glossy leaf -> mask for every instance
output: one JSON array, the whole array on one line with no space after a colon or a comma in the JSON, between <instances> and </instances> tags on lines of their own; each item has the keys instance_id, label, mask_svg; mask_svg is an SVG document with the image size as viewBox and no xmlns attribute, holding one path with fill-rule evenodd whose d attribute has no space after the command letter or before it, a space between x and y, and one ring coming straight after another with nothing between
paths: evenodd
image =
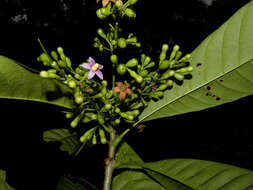
<instances>
[{"instance_id":1,"label":"glossy leaf","mask_svg":"<svg viewBox=\"0 0 253 190\"><path fill-rule=\"evenodd\" d=\"M60 129L53 129L45 131L44 130L43 136L43 140L47 142L51 142L54 141L59 142L61 143L60 150L69 152L68 153L68 154L72 154L74 153L80 148L81 144L78 137L75 132L73 134L67 129L63 129L64 128Z\"/></svg>"},{"instance_id":2,"label":"glossy leaf","mask_svg":"<svg viewBox=\"0 0 253 190\"><path fill-rule=\"evenodd\" d=\"M239 99L252 94L253 92L253 9L253 1L251 1L238 11L226 22L217 30L206 38L192 53L191 63L194 68L192 75L192 79L184 81L182 86L175 85L171 90L166 91L164 98L157 102L151 102L139 117L139 122L151 120L159 118L168 117L189 112L197 111L216 106Z\"/></svg>"},{"instance_id":3,"label":"glossy leaf","mask_svg":"<svg viewBox=\"0 0 253 190\"><path fill-rule=\"evenodd\" d=\"M9 183L6 182L6 171L2 170L0 170L0 190L16 190L7 184Z\"/></svg>"},{"instance_id":4,"label":"glossy leaf","mask_svg":"<svg viewBox=\"0 0 253 190\"><path fill-rule=\"evenodd\" d=\"M122 143L117 152L116 157L116 163L115 167L118 169L123 169L123 171L113 179L112 188L112 190L127 190L131 189L132 190L142 189L149 190L165 190L162 186L157 183L149 178L146 174L144 174L141 166L144 162L142 160L130 146L126 143Z\"/></svg>"},{"instance_id":5,"label":"glossy leaf","mask_svg":"<svg viewBox=\"0 0 253 190\"><path fill-rule=\"evenodd\" d=\"M209 161L190 159L171 159L154 162L146 163L140 160L140 157L133 151L129 145L124 147L124 149L119 149L118 154L123 154L125 158L125 162L121 159L119 164L117 165L117 169L124 170L116 176L113 182L113 190L142 189L157 190L155 189L178 190L250 190L253 185L253 172L249 170L236 167L225 164ZM125 154L125 150L129 150L132 154ZM133 160L132 165L130 160Z\"/></svg>"},{"instance_id":6,"label":"glossy leaf","mask_svg":"<svg viewBox=\"0 0 253 190\"><path fill-rule=\"evenodd\" d=\"M53 79L44 79L39 76L40 75L33 70L21 64L3 56L0 56L0 98L11 99L25 100L46 103L51 104L65 108L71 109L73 106L73 100L70 98L71 94L71 89L57 81Z\"/></svg>"},{"instance_id":7,"label":"glossy leaf","mask_svg":"<svg viewBox=\"0 0 253 190\"><path fill-rule=\"evenodd\" d=\"M168 189L172 188L180 190L190 190L194 189L203 190L241 190L249 188L253 183L253 172L249 170L215 162L199 160L189 159L168 159L170 160L165 160L151 163L147 163L142 166L148 173L151 176L161 184ZM165 175L168 178L164 178Z\"/></svg>"}]
</instances>

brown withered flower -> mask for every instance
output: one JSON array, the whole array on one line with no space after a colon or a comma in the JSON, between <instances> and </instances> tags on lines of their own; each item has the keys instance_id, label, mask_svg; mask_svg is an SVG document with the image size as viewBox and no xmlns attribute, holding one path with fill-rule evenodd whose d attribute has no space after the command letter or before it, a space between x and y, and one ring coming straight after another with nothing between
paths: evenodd
<instances>
[{"instance_id":1,"label":"brown withered flower","mask_svg":"<svg viewBox=\"0 0 253 190\"><path fill-rule=\"evenodd\" d=\"M115 0L102 0L102 4L104 8L105 7L111 2L115 3ZM100 0L96 0L97 4Z\"/></svg>"},{"instance_id":2,"label":"brown withered flower","mask_svg":"<svg viewBox=\"0 0 253 190\"><path fill-rule=\"evenodd\" d=\"M130 95L132 94L132 90L128 87L130 87L130 84L126 83L124 84L121 82L116 82L116 85L118 85L111 90L115 93L119 93L120 100L124 100L125 99L127 94Z\"/></svg>"}]
</instances>

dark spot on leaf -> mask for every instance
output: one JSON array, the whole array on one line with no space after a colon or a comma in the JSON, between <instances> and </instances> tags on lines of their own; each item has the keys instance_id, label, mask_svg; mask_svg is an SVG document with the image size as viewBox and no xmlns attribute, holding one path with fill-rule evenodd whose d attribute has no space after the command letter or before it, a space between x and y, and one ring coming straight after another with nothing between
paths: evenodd
<instances>
[{"instance_id":1,"label":"dark spot on leaf","mask_svg":"<svg viewBox=\"0 0 253 190\"><path fill-rule=\"evenodd\" d=\"M218 102L221 98L220 97L216 97L216 99Z\"/></svg>"},{"instance_id":2,"label":"dark spot on leaf","mask_svg":"<svg viewBox=\"0 0 253 190\"><path fill-rule=\"evenodd\" d=\"M201 63L197 63L196 66L198 67L202 65Z\"/></svg>"},{"instance_id":3,"label":"dark spot on leaf","mask_svg":"<svg viewBox=\"0 0 253 190\"><path fill-rule=\"evenodd\" d=\"M211 90L211 87L209 86L206 87L207 90Z\"/></svg>"},{"instance_id":4,"label":"dark spot on leaf","mask_svg":"<svg viewBox=\"0 0 253 190\"><path fill-rule=\"evenodd\" d=\"M220 81L221 82L223 82L222 78Z\"/></svg>"},{"instance_id":5,"label":"dark spot on leaf","mask_svg":"<svg viewBox=\"0 0 253 190\"><path fill-rule=\"evenodd\" d=\"M207 92L206 95L207 96L211 95Z\"/></svg>"}]
</instances>

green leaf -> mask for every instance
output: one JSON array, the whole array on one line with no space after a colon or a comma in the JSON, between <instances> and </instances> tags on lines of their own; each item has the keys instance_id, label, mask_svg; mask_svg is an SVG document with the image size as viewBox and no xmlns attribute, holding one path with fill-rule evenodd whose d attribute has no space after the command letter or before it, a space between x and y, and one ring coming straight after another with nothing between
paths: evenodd
<instances>
[{"instance_id":1,"label":"green leaf","mask_svg":"<svg viewBox=\"0 0 253 190\"><path fill-rule=\"evenodd\" d=\"M157 102L151 102L141 115L140 115L138 123L159 118L168 117L189 112L197 111L216 106L239 99L252 94L253 92L253 9L253 1L251 1L238 11L216 31L210 35L193 51L191 61L194 70L192 74L192 79L184 81L182 86L175 85L171 90L166 91L163 99Z\"/></svg>"},{"instance_id":2,"label":"green leaf","mask_svg":"<svg viewBox=\"0 0 253 190\"><path fill-rule=\"evenodd\" d=\"M144 163L141 159L127 143L121 150L120 148L118 154L124 154L120 157L125 157L124 160L119 160L120 164L115 165L119 172L120 171L124 170L113 179L112 190L125 190L129 189L136 190L143 189L154 190L158 189L175 190L250 190L253 186L253 172L249 170L225 164L209 161L190 159L171 159L148 163ZM125 154L124 151L130 151L130 154ZM118 161L116 156L116 162ZM133 161L132 164L129 162Z\"/></svg>"},{"instance_id":3,"label":"green leaf","mask_svg":"<svg viewBox=\"0 0 253 190\"><path fill-rule=\"evenodd\" d=\"M69 152L68 153L68 154L72 154L74 153L80 148L81 144L79 140L78 135L75 133L71 134L69 130L67 129L61 128L63 129L53 129L45 131L44 130L43 136L43 140L47 142L56 141L62 143L60 147L60 150Z\"/></svg>"},{"instance_id":4,"label":"green leaf","mask_svg":"<svg viewBox=\"0 0 253 190\"><path fill-rule=\"evenodd\" d=\"M86 180L82 178L77 178L70 176L62 176L59 180L57 185L56 190L97 190L97 188L93 185L91 184Z\"/></svg>"},{"instance_id":5,"label":"green leaf","mask_svg":"<svg viewBox=\"0 0 253 190\"><path fill-rule=\"evenodd\" d=\"M6 171L2 170L0 170L0 189L3 190L16 190L7 184L9 183L6 182Z\"/></svg>"},{"instance_id":6,"label":"green leaf","mask_svg":"<svg viewBox=\"0 0 253 190\"><path fill-rule=\"evenodd\" d=\"M11 99L25 100L46 103L51 104L65 108L70 109L72 108L74 104L71 95L71 89L66 86L58 81L53 79L44 79L39 76L40 75L33 70L21 64L3 56L0 56L0 98Z\"/></svg>"},{"instance_id":7,"label":"green leaf","mask_svg":"<svg viewBox=\"0 0 253 190\"><path fill-rule=\"evenodd\" d=\"M241 190L249 188L253 183L253 172L249 170L240 168L237 167L210 161L197 160L191 159L171 159L150 163L146 163L142 166L148 173L152 178L158 182L167 189L184 190L194 190L192 189L201 190Z\"/></svg>"}]
</instances>

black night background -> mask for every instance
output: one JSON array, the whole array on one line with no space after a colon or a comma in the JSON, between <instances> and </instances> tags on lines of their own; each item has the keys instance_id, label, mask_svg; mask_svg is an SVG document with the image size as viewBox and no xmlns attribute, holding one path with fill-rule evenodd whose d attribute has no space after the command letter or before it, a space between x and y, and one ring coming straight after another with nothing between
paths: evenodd
<instances>
[{"instance_id":1,"label":"black night background","mask_svg":"<svg viewBox=\"0 0 253 190\"><path fill-rule=\"evenodd\" d=\"M78 157L70 156L58 149L59 144L43 142L42 135L44 130L60 127L69 127L69 121L53 106L36 103L16 101L0 100L1 109L0 140L0 169L7 170L7 179L10 185L18 190L43 189L55 189L56 182L61 175L70 173L74 176L83 176L101 189L103 178L103 161L107 153L107 146L103 145L96 146L90 149L84 149ZM145 161L153 161L170 158L191 158L215 161L230 164L249 169L253 169L253 136L252 117L253 97L246 98L214 108L206 110L153 121L146 123L147 127L142 133L132 133L127 136L127 141ZM90 56L94 57L102 63L103 55L92 47L97 28L104 24L96 16L95 11L99 5L93 0L38 0L34 1L24 0L0 0L0 54L16 60L33 68L41 70L43 67L35 59L42 52L36 38L40 38L48 50L53 50L62 45L65 51L76 65L84 61ZM184 53L191 52L206 37L216 29L241 7L246 4L249 0L232 1L228 0L217 0L209 5L200 0L170 0L165 1L139 0L136 10L137 14L136 22L127 21L121 23L128 32L135 31L142 45L142 51L154 58L158 57L162 44L167 43L171 45L179 44ZM131 54L130 49L126 54Z\"/></svg>"}]
</instances>

